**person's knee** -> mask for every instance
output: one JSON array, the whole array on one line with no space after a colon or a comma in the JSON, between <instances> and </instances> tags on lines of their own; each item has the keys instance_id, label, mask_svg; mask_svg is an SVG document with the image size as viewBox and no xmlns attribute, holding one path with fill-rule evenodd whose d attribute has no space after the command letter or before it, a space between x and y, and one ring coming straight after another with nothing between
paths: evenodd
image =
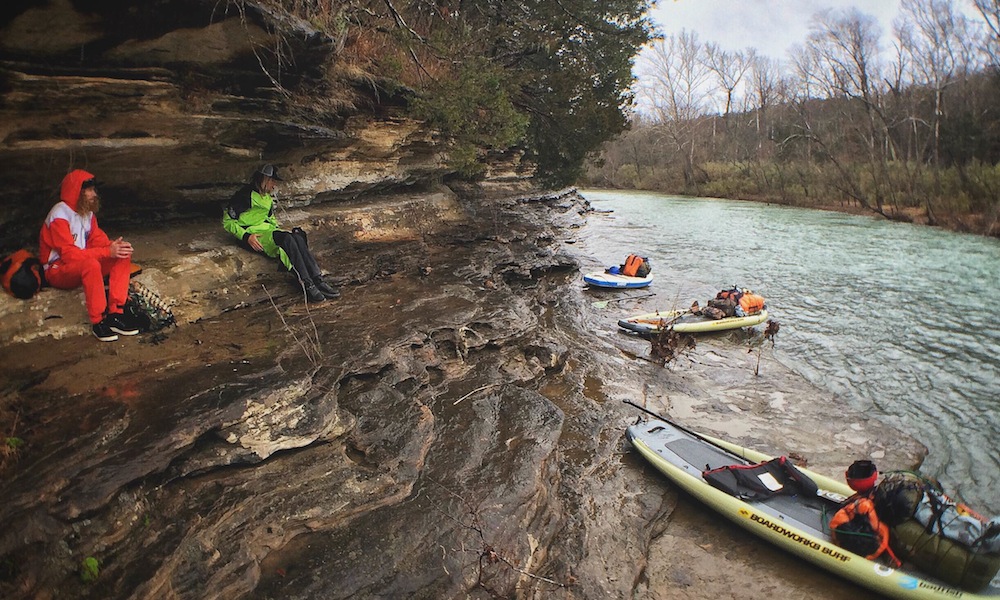
<instances>
[{"instance_id":1,"label":"person's knee","mask_svg":"<svg viewBox=\"0 0 1000 600\"><path fill-rule=\"evenodd\" d=\"M131 272L131 260L126 258L124 259L114 259L107 267L106 275L117 277L125 276Z\"/></svg>"},{"instance_id":2,"label":"person's knee","mask_svg":"<svg viewBox=\"0 0 1000 600\"><path fill-rule=\"evenodd\" d=\"M94 277L103 278L101 263L98 259L92 258L85 258L80 263L80 267L81 279L86 280Z\"/></svg>"}]
</instances>

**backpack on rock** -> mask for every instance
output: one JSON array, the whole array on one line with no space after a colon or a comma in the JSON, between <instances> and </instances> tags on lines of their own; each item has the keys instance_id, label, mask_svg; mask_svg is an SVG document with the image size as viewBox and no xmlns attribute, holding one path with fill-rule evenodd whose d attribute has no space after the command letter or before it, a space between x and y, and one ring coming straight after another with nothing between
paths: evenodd
<instances>
[{"instance_id":1,"label":"backpack on rock","mask_svg":"<svg viewBox=\"0 0 1000 600\"><path fill-rule=\"evenodd\" d=\"M5 290L13 296L20 299L29 299L45 285L44 276L44 270L39 260L30 251L22 249L5 258L0 263L0 282Z\"/></svg>"}]
</instances>

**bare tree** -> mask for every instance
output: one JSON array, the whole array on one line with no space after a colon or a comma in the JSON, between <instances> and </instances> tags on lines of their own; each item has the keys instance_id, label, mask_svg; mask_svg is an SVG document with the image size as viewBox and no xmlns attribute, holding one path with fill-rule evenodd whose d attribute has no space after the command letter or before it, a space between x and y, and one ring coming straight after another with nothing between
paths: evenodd
<instances>
[{"instance_id":1,"label":"bare tree","mask_svg":"<svg viewBox=\"0 0 1000 600\"><path fill-rule=\"evenodd\" d=\"M896 155L888 130L890 124L882 110L882 68L879 58L879 39L882 32L874 18L855 9L844 12L824 11L814 17L807 43L810 55L818 67L815 73L827 97L849 99L862 108L864 128L854 128L851 132L864 142L864 151L868 157L867 169L875 199L874 207L861 185L847 169L840 169L847 179L845 189L863 206L884 215L883 194L892 187L888 185L887 160ZM847 117L844 122L850 124L851 118Z\"/></svg>"},{"instance_id":2,"label":"bare tree","mask_svg":"<svg viewBox=\"0 0 1000 600\"><path fill-rule=\"evenodd\" d=\"M752 99L751 107L754 112L754 123L757 139L757 150L762 149L765 136L762 129L767 127L767 110L778 101L776 97L781 85L781 68L777 61L769 57L752 52L749 54L750 76L750 86L751 93L747 95Z\"/></svg>"},{"instance_id":3,"label":"bare tree","mask_svg":"<svg viewBox=\"0 0 1000 600\"><path fill-rule=\"evenodd\" d=\"M698 40L696 33L683 30L678 34L672 35L653 44L642 58L640 68L644 74L644 83L639 92L646 104L652 111L666 139L683 159L683 174L686 187L696 186L695 168L696 131L699 120L707 106L711 88L709 84L711 72L704 59L705 50Z\"/></svg>"},{"instance_id":4,"label":"bare tree","mask_svg":"<svg viewBox=\"0 0 1000 600\"><path fill-rule=\"evenodd\" d=\"M1000 0L973 0L975 6L981 15L985 24L988 29L990 34L982 47L986 55L990 65L996 68L1000 65Z\"/></svg>"},{"instance_id":5,"label":"bare tree","mask_svg":"<svg viewBox=\"0 0 1000 600\"><path fill-rule=\"evenodd\" d=\"M732 144L726 143L731 132L730 115L733 110L736 97L736 91L740 85L750 66L747 54L740 51L732 52L724 50L717 44L707 43L705 47L705 61L706 65L714 77L718 89L722 116L724 148L732 147ZM713 119L712 144L712 154L717 154L716 145L719 137L715 123L719 119ZM723 154L727 153L724 149Z\"/></svg>"},{"instance_id":6,"label":"bare tree","mask_svg":"<svg viewBox=\"0 0 1000 600\"><path fill-rule=\"evenodd\" d=\"M723 116L727 118L732 109L735 91L750 67L750 62L747 54L741 51L732 52L726 51L716 44L707 43L705 47L705 64L715 77L720 90L723 94Z\"/></svg>"},{"instance_id":7,"label":"bare tree","mask_svg":"<svg viewBox=\"0 0 1000 600\"><path fill-rule=\"evenodd\" d=\"M965 74L971 62L972 50L966 42L972 38L969 20L956 9L952 0L901 0L901 17L895 23L896 35L912 65L914 75L912 83L919 87L926 87L932 94L933 111L930 120L932 133L930 154L934 166L940 166L941 125L945 117L944 99L946 90Z\"/></svg>"}]
</instances>

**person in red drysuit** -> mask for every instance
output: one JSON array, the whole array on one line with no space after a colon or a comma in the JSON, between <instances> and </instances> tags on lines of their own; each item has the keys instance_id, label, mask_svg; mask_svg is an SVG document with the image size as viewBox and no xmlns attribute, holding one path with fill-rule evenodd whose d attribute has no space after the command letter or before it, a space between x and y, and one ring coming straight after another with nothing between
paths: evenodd
<instances>
[{"instance_id":1,"label":"person in red drysuit","mask_svg":"<svg viewBox=\"0 0 1000 600\"><path fill-rule=\"evenodd\" d=\"M99 209L100 200L94 175L78 168L66 175L61 183L60 200L49 212L41 229L39 259L44 264L46 281L50 286L61 289L84 288L87 311L94 335L101 341L116 341L120 335L136 335L140 329L123 314L123 307L127 300L133 248L131 244L120 237L112 241L99 226L96 215ZM108 287L106 296L104 280L108 276Z\"/></svg>"}]
</instances>

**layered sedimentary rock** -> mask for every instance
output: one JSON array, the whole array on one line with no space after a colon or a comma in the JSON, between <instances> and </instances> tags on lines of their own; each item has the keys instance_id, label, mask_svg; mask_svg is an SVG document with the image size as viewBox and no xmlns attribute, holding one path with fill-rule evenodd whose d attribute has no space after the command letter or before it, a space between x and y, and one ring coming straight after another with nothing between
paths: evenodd
<instances>
[{"instance_id":1,"label":"layered sedimentary rock","mask_svg":"<svg viewBox=\"0 0 1000 600\"><path fill-rule=\"evenodd\" d=\"M221 205L260 162L274 162L287 179L282 198L295 204L358 196L365 192L419 184L448 174L441 144L425 126L402 115L403 99L381 88L378 81L341 67L343 46L305 23L256 3L178 0L144 3L55 0L48 2L16 2L0 19L0 183L4 190L0 220L3 249L33 245L38 226L56 196L60 179L70 168L86 168L104 182L102 224L142 223L151 227L170 219L219 214Z\"/></svg>"},{"instance_id":2,"label":"layered sedimentary rock","mask_svg":"<svg viewBox=\"0 0 1000 600\"><path fill-rule=\"evenodd\" d=\"M612 318L580 287L575 252L588 207L577 194L480 200L443 192L347 207L331 203L295 212L322 264L334 270L343 285L340 299L307 307L274 263L245 251L212 248L209 229L188 240L149 234L135 238L148 259L142 278L173 302L180 324L159 338L143 335L106 345L66 327L83 327L80 300L55 289L15 305L40 316L53 335L0 345L0 431L25 442L0 468L0 596L7 598L623 598L702 597L738 585L751 596L839 598L847 586L821 574L705 515L630 451L621 434L639 415L621 400L642 401L689 424L773 452L772 443L808 457L810 466L832 474L855 454L879 457L879 466L913 466L920 448L871 419L838 406L838 419L828 418L835 399L815 390L771 360L760 377L744 344L728 338L699 342L697 354L663 367L646 360L649 342L617 334ZM97 561L99 576L89 583L77 572L88 558ZM49 319L60 295L63 319Z\"/></svg>"}]
</instances>

